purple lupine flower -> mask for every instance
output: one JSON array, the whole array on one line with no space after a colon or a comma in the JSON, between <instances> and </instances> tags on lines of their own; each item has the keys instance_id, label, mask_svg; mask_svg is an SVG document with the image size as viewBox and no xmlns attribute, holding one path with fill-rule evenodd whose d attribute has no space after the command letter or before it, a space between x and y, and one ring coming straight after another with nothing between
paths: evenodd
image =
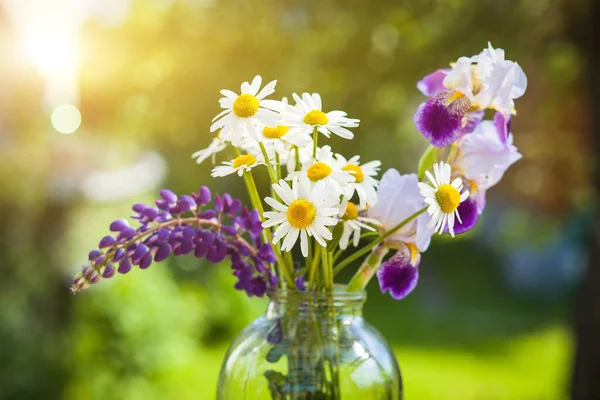
<instances>
[{"instance_id":1,"label":"purple lupine flower","mask_svg":"<svg viewBox=\"0 0 600 400\"><path fill-rule=\"evenodd\" d=\"M119 219L112 222L109 227L110 231L117 232L119 232L128 227L129 227L129 223L124 219Z\"/></svg>"},{"instance_id":2,"label":"purple lupine flower","mask_svg":"<svg viewBox=\"0 0 600 400\"><path fill-rule=\"evenodd\" d=\"M416 287L419 275L418 268L420 261L420 253L415 245L403 245L400 248L388 261L384 262L377 271L377 275L381 290L384 293L388 291L393 298L397 300L403 299Z\"/></svg>"},{"instance_id":3,"label":"purple lupine flower","mask_svg":"<svg viewBox=\"0 0 600 400\"><path fill-rule=\"evenodd\" d=\"M116 238L110 235L103 238L99 245L100 249L95 249L88 254L91 264L85 266L74 279L72 288L74 292L88 288L91 284L99 281L101 277L108 278L114 275L115 271L124 274L130 271L133 265L138 265L142 270L150 267L153 262L161 262L171 254L180 255L192 253L197 257L204 258L214 263L219 263L229 257L234 274L238 279L235 288L246 291L249 296L263 296L268 289L276 287L279 283L271 265L275 263L276 259L270 246L263 243L261 235L262 228L257 211L243 208L239 199L234 199L228 193L221 196L215 195L214 209L206 208L210 202L210 190L202 186L197 193L179 196L168 190L162 190L155 207L139 203L132 207L135 214L131 217L140 223L137 229L128 225L127 220L115 220L110 225L110 230L118 233Z\"/></svg>"}]
</instances>

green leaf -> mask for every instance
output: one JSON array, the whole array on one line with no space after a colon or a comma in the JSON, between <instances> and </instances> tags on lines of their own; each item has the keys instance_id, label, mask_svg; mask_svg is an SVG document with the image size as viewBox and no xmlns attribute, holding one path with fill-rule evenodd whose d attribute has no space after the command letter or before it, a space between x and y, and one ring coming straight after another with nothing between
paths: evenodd
<instances>
[{"instance_id":1,"label":"green leaf","mask_svg":"<svg viewBox=\"0 0 600 400\"><path fill-rule=\"evenodd\" d=\"M439 149L431 145L425 150L419 161L418 168L418 177L419 181L422 181L425 175L425 171L432 169L434 163L439 162Z\"/></svg>"},{"instance_id":2,"label":"green leaf","mask_svg":"<svg viewBox=\"0 0 600 400\"><path fill-rule=\"evenodd\" d=\"M332 239L328 244L327 247L327 251L332 251L336 250L343 232L343 223L338 223L333 230Z\"/></svg>"}]
</instances>

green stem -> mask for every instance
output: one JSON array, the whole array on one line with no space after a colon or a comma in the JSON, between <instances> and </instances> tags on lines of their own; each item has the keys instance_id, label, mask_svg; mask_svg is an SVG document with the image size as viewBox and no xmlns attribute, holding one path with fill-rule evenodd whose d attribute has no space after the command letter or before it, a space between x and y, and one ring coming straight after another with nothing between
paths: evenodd
<instances>
[{"instance_id":1,"label":"green stem","mask_svg":"<svg viewBox=\"0 0 600 400\"><path fill-rule=\"evenodd\" d=\"M318 268L318 263L320 260L321 252L318 252L316 248L315 247L314 256L314 257L311 264L309 274L309 282L308 289L312 291L314 287L315 283L316 272Z\"/></svg>"},{"instance_id":2,"label":"green stem","mask_svg":"<svg viewBox=\"0 0 600 400\"><path fill-rule=\"evenodd\" d=\"M281 168L280 157L278 153L277 152L275 156L276 158L276 178L278 182L281 178L282 180L282 175Z\"/></svg>"},{"instance_id":3,"label":"green stem","mask_svg":"<svg viewBox=\"0 0 600 400\"><path fill-rule=\"evenodd\" d=\"M427 210L427 206L418 211L411 215L407 218L375 240L356 252L352 254L343 260L336 266L334 270L334 274L338 273L345 267L354 261L367 253L394 233L406 225L414 219L423 213Z\"/></svg>"},{"instance_id":4,"label":"green stem","mask_svg":"<svg viewBox=\"0 0 600 400\"><path fill-rule=\"evenodd\" d=\"M259 144L262 154L265 160L265 162L267 166L269 176L271 183L277 183L277 181L275 177L275 173L269 158L265 147L263 142L261 141L260 140Z\"/></svg>"},{"instance_id":5,"label":"green stem","mask_svg":"<svg viewBox=\"0 0 600 400\"><path fill-rule=\"evenodd\" d=\"M313 135L313 158L316 159L318 142L318 129L315 125Z\"/></svg>"},{"instance_id":6,"label":"green stem","mask_svg":"<svg viewBox=\"0 0 600 400\"><path fill-rule=\"evenodd\" d=\"M388 253L389 249L383 246L379 246L374 248L368 258L361 266L350 281L347 287L347 291L352 292L364 290L372 278L379 267L384 256Z\"/></svg>"},{"instance_id":7,"label":"green stem","mask_svg":"<svg viewBox=\"0 0 600 400\"><path fill-rule=\"evenodd\" d=\"M295 167L294 171L300 171L301 169L301 165L298 146L294 146L295 152ZM288 172L289 174L289 171Z\"/></svg>"}]
</instances>

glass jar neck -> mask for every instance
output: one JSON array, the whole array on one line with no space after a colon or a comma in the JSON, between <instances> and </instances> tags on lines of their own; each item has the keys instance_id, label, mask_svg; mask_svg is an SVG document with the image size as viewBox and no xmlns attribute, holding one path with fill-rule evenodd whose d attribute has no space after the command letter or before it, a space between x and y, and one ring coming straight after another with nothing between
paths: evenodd
<instances>
[{"instance_id":1,"label":"glass jar neck","mask_svg":"<svg viewBox=\"0 0 600 400\"><path fill-rule=\"evenodd\" d=\"M300 318L304 315L319 313L329 313L334 312L339 318L352 317L358 317L362 316L363 305L366 300L366 292L347 292L344 286L338 286L331 292L320 292L292 291L284 289L277 290L267 293L270 299L266 315L270 319L277 319L287 315L293 315Z\"/></svg>"}]
</instances>

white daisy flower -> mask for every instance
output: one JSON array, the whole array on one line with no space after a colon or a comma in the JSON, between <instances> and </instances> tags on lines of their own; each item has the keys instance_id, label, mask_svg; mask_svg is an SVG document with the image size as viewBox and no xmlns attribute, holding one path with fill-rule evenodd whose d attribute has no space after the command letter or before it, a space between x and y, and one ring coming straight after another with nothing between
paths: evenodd
<instances>
[{"instance_id":1,"label":"white daisy flower","mask_svg":"<svg viewBox=\"0 0 600 400\"><path fill-rule=\"evenodd\" d=\"M229 90L220 90L225 97L220 99L220 106L225 109L212 120L215 121L210 128L211 132L221 129L221 138L225 141L231 141L233 145L237 145L245 135L246 135L258 141L259 135L257 124L259 122L265 125L272 126L276 125L279 121L279 114L274 111L280 108L280 102L273 100L266 100L265 97L273 93L277 81L272 81L259 91L263 79L257 75L253 80L251 84L244 82L241 86L241 94L239 95Z\"/></svg>"},{"instance_id":2,"label":"white daisy flower","mask_svg":"<svg viewBox=\"0 0 600 400\"><path fill-rule=\"evenodd\" d=\"M287 179L300 178L308 178L312 183L322 182L338 197L352 190L350 184L355 181L355 176L347 170L343 170L341 165L335 159L330 146L325 146L318 149L316 160L311 158L302 164L302 170L291 173Z\"/></svg>"},{"instance_id":3,"label":"white daisy flower","mask_svg":"<svg viewBox=\"0 0 600 400\"><path fill-rule=\"evenodd\" d=\"M377 229L367 224L372 224L379 225L379 221L362 216L361 212L366 210L360 210L354 203L344 200L339 207L340 212L338 215L343 225L343 229L339 244L340 249L345 250L348 246L351 236L352 238L352 243L354 247L358 247L360 240L361 232L362 228L370 231L374 231Z\"/></svg>"},{"instance_id":4,"label":"white daisy flower","mask_svg":"<svg viewBox=\"0 0 600 400\"><path fill-rule=\"evenodd\" d=\"M289 127L285 125L279 125L272 127L263 125L259 127L260 133L259 139L266 145L271 145L277 154L284 156L295 146L302 148L312 149L313 141L309 134L296 131L290 131Z\"/></svg>"},{"instance_id":5,"label":"white daisy flower","mask_svg":"<svg viewBox=\"0 0 600 400\"><path fill-rule=\"evenodd\" d=\"M301 97L294 93L293 97L297 104L292 108L286 108L282 109L282 114L284 119L284 123L289 126L293 132L300 132L309 134L313 133L315 126L320 133L328 137L333 133L345 139L352 139L354 134L346 128L358 127L359 119L351 119L346 117L347 113L340 111L331 111L326 113L322 111L322 104L320 95L316 93L311 94L307 93L303 93Z\"/></svg>"},{"instance_id":6,"label":"white daisy flower","mask_svg":"<svg viewBox=\"0 0 600 400\"><path fill-rule=\"evenodd\" d=\"M250 171L254 167L258 165L265 165L261 156L256 156L252 154L245 154L240 156L239 156L230 161L223 162L223 164L214 168L211 173L211 177L222 177L230 175L237 172L237 174L241 177L245 171Z\"/></svg>"},{"instance_id":7,"label":"white daisy flower","mask_svg":"<svg viewBox=\"0 0 600 400\"><path fill-rule=\"evenodd\" d=\"M378 173L381 162L377 160L361 165L359 161L360 156L355 156L347 160L341 154L336 154L337 161L343 171L346 171L355 177L355 181L350 183L349 189L344 195L346 199L351 199L355 191L359 198L359 203L361 208L369 207L375 205L377 198L376 189L378 185L378 181L374 178Z\"/></svg>"},{"instance_id":8,"label":"white daisy flower","mask_svg":"<svg viewBox=\"0 0 600 400\"><path fill-rule=\"evenodd\" d=\"M434 163L434 176L427 170L426 175L431 182L433 187L426 183L419 183L420 193L425 199L425 203L429 205L427 212L431 217L430 228L435 227L436 232L443 233L447 225L450 234L454 238L454 227L455 217L462 223L458 210L459 204L466 200L469 195L468 189L461 193L463 186L462 178L456 178L450 184L451 174L451 169L450 165L444 162Z\"/></svg>"},{"instance_id":9,"label":"white daisy flower","mask_svg":"<svg viewBox=\"0 0 600 400\"><path fill-rule=\"evenodd\" d=\"M217 135L211 142L207 148L198 151L192 154L192 158L195 159L198 164L200 164L210 157L214 165L215 159L216 154L226 149L227 145L224 141L220 139L220 135Z\"/></svg>"},{"instance_id":10,"label":"white daisy flower","mask_svg":"<svg viewBox=\"0 0 600 400\"><path fill-rule=\"evenodd\" d=\"M272 184L273 188L284 204L270 197L266 197L264 201L276 211L264 212L266 220L262 225L267 228L279 225L274 233L273 242L275 244L285 237L281 248L285 251L290 251L300 236L301 251L304 257L308 257L308 237L312 236L321 246L326 247L326 241L332 239L332 232L326 227L337 225L337 219L333 217L338 214L337 204L339 199L333 197L322 182L312 186L307 179L294 179L291 189L286 181L280 180L278 184Z\"/></svg>"}]
</instances>

